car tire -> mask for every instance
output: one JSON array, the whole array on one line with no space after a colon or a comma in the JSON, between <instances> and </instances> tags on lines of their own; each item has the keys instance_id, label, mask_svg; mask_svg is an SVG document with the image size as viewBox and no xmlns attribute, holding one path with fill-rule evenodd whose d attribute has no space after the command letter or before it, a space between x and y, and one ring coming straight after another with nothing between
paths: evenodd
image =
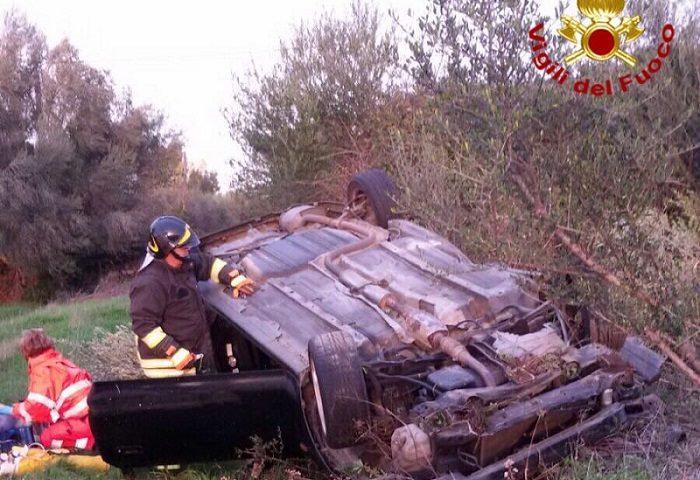
<instances>
[{"instance_id":1,"label":"car tire","mask_svg":"<svg viewBox=\"0 0 700 480\"><path fill-rule=\"evenodd\" d=\"M369 416L367 393L360 358L352 336L345 332L337 331L316 336L309 343L310 374L316 401L316 407L323 436L327 445L332 448L343 448L356 445L358 436L358 425L363 422L367 423Z\"/></svg>"},{"instance_id":2,"label":"car tire","mask_svg":"<svg viewBox=\"0 0 700 480\"><path fill-rule=\"evenodd\" d=\"M385 171L378 169L371 169L354 175L348 185L347 192L347 204L351 209L365 203L365 209L360 216L366 221L387 229L389 220L396 217L395 213L398 190L392 180Z\"/></svg>"}]
</instances>

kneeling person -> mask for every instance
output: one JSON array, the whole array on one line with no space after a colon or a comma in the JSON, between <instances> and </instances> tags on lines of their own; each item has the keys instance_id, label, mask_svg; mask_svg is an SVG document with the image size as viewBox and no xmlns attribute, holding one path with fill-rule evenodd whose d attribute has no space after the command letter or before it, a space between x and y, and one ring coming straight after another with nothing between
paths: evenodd
<instances>
[{"instance_id":1,"label":"kneeling person","mask_svg":"<svg viewBox=\"0 0 700 480\"><path fill-rule=\"evenodd\" d=\"M92 385L90 374L62 356L54 347L54 343L45 333L42 328L23 331L20 341L20 350L28 363L28 395L26 399L11 406L0 405L0 414L8 414L27 425L39 423L49 423L48 427L41 432L40 441L45 448L92 449L94 445L94 438L89 425L87 398Z\"/></svg>"}]
</instances>

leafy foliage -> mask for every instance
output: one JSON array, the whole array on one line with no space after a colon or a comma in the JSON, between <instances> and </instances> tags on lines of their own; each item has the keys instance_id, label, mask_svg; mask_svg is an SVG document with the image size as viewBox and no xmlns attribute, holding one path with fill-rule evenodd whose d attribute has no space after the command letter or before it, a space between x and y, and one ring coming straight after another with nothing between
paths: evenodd
<instances>
[{"instance_id":1,"label":"leafy foliage","mask_svg":"<svg viewBox=\"0 0 700 480\"><path fill-rule=\"evenodd\" d=\"M188 189L198 191L205 193L214 194L218 192L220 188L216 174L213 172L205 171L201 171L198 169L193 169L188 173L187 183Z\"/></svg>"},{"instance_id":2,"label":"leafy foliage","mask_svg":"<svg viewBox=\"0 0 700 480\"><path fill-rule=\"evenodd\" d=\"M92 67L80 59L78 51L66 40L49 50L43 36L21 16L12 12L6 16L0 36L0 205L0 253L28 274L39 277L39 286L50 293L58 288L84 286L95 280L100 273L129 261L142 254L148 225L158 214L181 214L193 224L213 227L214 221L231 222L236 215L225 197L217 198L218 182L213 172L195 170L188 173L179 134L167 129L162 114L147 106L134 106L129 95L117 95L109 73Z\"/></svg>"},{"instance_id":3,"label":"leafy foliage","mask_svg":"<svg viewBox=\"0 0 700 480\"><path fill-rule=\"evenodd\" d=\"M423 83L424 58L419 48L414 48L414 74L433 95L427 107L415 116L412 133L397 136L393 149L406 206L482 261L497 260L516 266L549 272L543 287L554 298L573 303L588 302L622 324L639 328L655 324L676 335L690 334L698 324L697 280L692 279L693 259L698 257L697 236L689 241L688 226L699 214L682 199L697 198L697 180L688 154L697 154L698 76L700 69L697 22L669 17L669 10L651 7L641 14L651 26L671 20L679 31L671 53L657 79L644 88L605 100L588 97L573 98L572 93L552 83L509 73L500 79L484 81L480 73L451 67L431 84ZM428 15L420 30L434 50L451 52L463 48L458 38L440 33L451 14L474 23L476 44L484 44L491 35L495 44L505 45L512 33L489 24L481 8L455 1L435 2L443 7L443 14ZM554 235L562 230L585 251L588 259L620 279L623 289L614 289ZM580 70L579 75L614 79L614 63L604 67ZM532 67L511 56L509 72ZM527 12L527 2L509 2L514 12ZM644 51L640 64L648 62L652 54ZM520 51L528 46L511 46Z\"/></svg>"},{"instance_id":4,"label":"leafy foliage","mask_svg":"<svg viewBox=\"0 0 700 480\"><path fill-rule=\"evenodd\" d=\"M43 35L23 18L11 13L5 20L5 28L0 37L0 168L4 168L25 145L27 138L32 134L39 116L42 93L41 71L46 53L46 47Z\"/></svg>"},{"instance_id":5,"label":"leafy foliage","mask_svg":"<svg viewBox=\"0 0 700 480\"><path fill-rule=\"evenodd\" d=\"M493 88L524 85L533 81L534 71L522 59L523 52L528 50L527 36L522 34L535 25L538 17L538 7L535 2L517 1L496 2L457 0L432 0L427 2L425 13L417 18L417 27L408 31L408 43L412 56L408 66L417 86L430 90L437 90L441 84L449 83L472 89L477 85L488 85Z\"/></svg>"},{"instance_id":6,"label":"leafy foliage","mask_svg":"<svg viewBox=\"0 0 700 480\"><path fill-rule=\"evenodd\" d=\"M390 31L382 35L377 11L355 2L350 19L338 20L326 14L313 25L299 25L289 43L281 43L281 62L267 75L253 68L246 78L237 80L236 106L229 113L232 136L244 146L248 159L242 163L239 185L266 199L274 208L300 201L317 192L339 165L352 156L347 153L368 150L375 133L374 116L395 88L399 72L397 66L397 47Z\"/></svg>"}]
</instances>

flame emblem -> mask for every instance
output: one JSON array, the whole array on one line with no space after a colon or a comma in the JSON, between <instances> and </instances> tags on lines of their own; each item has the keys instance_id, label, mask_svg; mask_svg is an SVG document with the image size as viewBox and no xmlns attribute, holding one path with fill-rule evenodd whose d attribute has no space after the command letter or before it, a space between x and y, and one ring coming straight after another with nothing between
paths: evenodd
<instances>
[{"instance_id":1,"label":"flame emblem","mask_svg":"<svg viewBox=\"0 0 700 480\"><path fill-rule=\"evenodd\" d=\"M615 56L631 67L636 66L637 58L621 49L621 44L629 44L639 37L645 30L639 26L641 19L639 15L632 17L625 17L617 21L625 6L625 0L577 0L577 6L580 13L589 20L588 24L568 15L561 15L562 28L557 32L569 42L576 44L579 48L563 60L569 66L584 56L597 61L607 61Z\"/></svg>"}]
</instances>

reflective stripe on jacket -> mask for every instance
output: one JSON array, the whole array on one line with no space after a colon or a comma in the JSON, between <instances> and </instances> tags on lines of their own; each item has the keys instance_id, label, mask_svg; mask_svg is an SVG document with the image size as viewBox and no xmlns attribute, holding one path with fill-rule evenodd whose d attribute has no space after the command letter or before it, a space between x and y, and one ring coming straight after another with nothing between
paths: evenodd
<instances>
[{"instance_id":1,"label":"reflective stripe on jacket","mask_svg":"<svg viewBox=\"0 0 700 480\"><path fill-rule=\"evenodd\" d=\"M137 348L137 354L140 365L146 377L151 378L165 378L196 375L196 369L194 368L178 370L170 359L164 358L142 359L138 349L139 340L136 336Z\"/></svg>"},{"instance_id":2,"label":"reflective stripe on jacket","mask_svg":"<svg viewBox=\"0 0 700 480\"><path fill-rule=\"evenodd\" d=\"M92 385L90 374L63 357L59 352L53 349L49 349L41 354L28 360L29 380L29 394L25 400L13 405L12 414L30 423L38 423L43 422L54 423L62 419L77 418L85 417L88 413L87 397Z\"/></svg>"}]
</instances>

